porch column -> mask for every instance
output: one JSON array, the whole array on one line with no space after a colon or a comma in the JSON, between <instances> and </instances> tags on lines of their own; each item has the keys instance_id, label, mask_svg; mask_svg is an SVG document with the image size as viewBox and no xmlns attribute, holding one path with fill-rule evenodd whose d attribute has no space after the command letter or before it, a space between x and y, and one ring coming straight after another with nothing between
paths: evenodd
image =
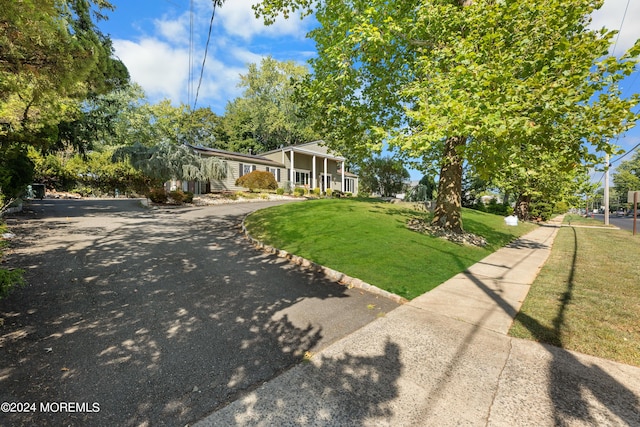
<instances>
[{"instance_id":1,"label":"porch column","mask_svg":"<svg viewBox=\"0 0 640 427\"><path fill-rule=\"evenodd\" d=\"M323 178L324 184L324 191L326 192L328 188L327 171L327 160L328 160L325 156L324 161L324 174Z\"/></svg>"},{"instance_id":2,"label":"porch column","mask_svg":"<svg viewBox=\"0 0 640 427\"><path fill-rule=\"evenodd\" d=\"M311 186L311 190L315 189L315 185L317 177L316 170L316 155L313 155L312 162L312 169Z\"/></svg>"},{"instance_id":3,"label":"porch column","mask_svg":"<svg viewBox=\"0 0 640 427\"><path fill-rule=\"evenodd\" d=\"M290 151L290 160L291 164L290 173L290 181L292 188L295 184L295 180L294 161L294 152L292 148Z\"/></svg>"},{"instance_id":4,"label":"porch column","mask_svg":"<svg viewBox=\"0 0 640 427\"><path fill-rule=\"evenodd\" d=\"M346 192L345 189L345 162L343 159L341 167L341 190L342 192Z\"/></svg>"}]
</instances>

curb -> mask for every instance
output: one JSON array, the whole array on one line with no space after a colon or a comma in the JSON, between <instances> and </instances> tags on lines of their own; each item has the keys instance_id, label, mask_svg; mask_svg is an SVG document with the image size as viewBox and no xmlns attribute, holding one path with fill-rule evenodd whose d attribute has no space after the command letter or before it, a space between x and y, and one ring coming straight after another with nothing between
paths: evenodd
<instances>
[{"instance_id":1,"label":"curb","mask_svg":"<svg viewBox=\"0 0 640 427\"><path fill-rule=\"evenodd\" d=\"M351 277L339 271L326 267L304 258L280 249L267 245L251 236L246 228L245 223L246 215L241 224L242 233L255 247L267 253L276 255L280 258L287 259L292 263L314 272L322 273L329 279L350 289L355 288L361 289L368 292L391 300L399 304L406 304L408 300L400 296L387 291L365 282L360 279Z\"/></svg>"}]
</instances>

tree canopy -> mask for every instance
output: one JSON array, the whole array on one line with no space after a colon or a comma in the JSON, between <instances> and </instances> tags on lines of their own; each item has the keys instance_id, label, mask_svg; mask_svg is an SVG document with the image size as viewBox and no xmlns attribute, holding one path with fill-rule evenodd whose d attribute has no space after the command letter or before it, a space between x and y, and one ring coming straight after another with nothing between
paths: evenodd
<instances>
[{"instance_id":1,"label":"tree canopy","mask_svg":"<svg viewBox=\"0 0 640 427\"><path fill-rule=\"evenodd\" d=\"M57 125L62 121L75 119L81 112L77 102L99 94L107 92L128 82L129 76L125 66L118 60L112 57L113 52L111 40L99 31L92 20L92 14L98 19L104 19L103 9L110 10L114 7L105 0L87 1L28 0L22 1L0 0L0 7L3 12L0 22L0 141L4 146L11 141L43 146L57 141Z\"/></svg>"},{"instance_id":2,"label":"tree canopy","mask_svg":"<svg viewBox=\"0 0 640 427\"><path fill-rule=\"evenodd\" d=\"M221 139L227 143L227 148L234 151L259 153L277 148L281 145L293 145L319 139L318 135L311 129L309 122L302 114L299 102L295 99L296 87L308 73L307 68L290 61L282 62L267 56L258 64L250 64L247 74L241 75L239 86L244 89L242 96L228 103L222 123L222 130L219 134Z\"/></svg>"},{"instance_id":3,"label":"tree canopy","mask_svg":"<svg viewBox=\"0 0 640 427\"><path fill-rule=\"evenodd\" d=\"M411 0L405 1L264 0L255 7L268 23L279 13L288 14L295 10L314 11L320 25L309 34L316 42L318 56L310 61L314 72L305 82L304 93L310 113L329 134L322 136L331 147L346 155L366 157L386 143L405 158L419 159L423 168L434 165L441 170L434 222L453 230L461 232L460 207L462 165L469 162L482 177L490 177L499 167L521 165L517 147L528 147L561 156L570 164L592 159L586 147L590 145L598 150L612 152L608 139L635 125L637 117L631 110L638 102L638 95L623 99L617 84L634 69L640 49L640 42L620 58L606 56L615 32L604 29L595 31L588 28L590 14L603 3L596 0L550 0L542 3L520 0Z\"/></svg>"},{"instance_id":4,"label":"tree canopy","mask_svg":"<svg viewBox=\"0 0 640 427\"><path fill-rule=\"evenodd\" d=\"M372 157L374 158L362 161L357 171L359 176L361 191L377 193L384 197L392 197L404 190L408 182L410 175L403 165L402 161L388 157Z\"/></svg>"},{"instance_id":5,"label":"tree canopy","mask_svg":"<svg viewBox=\"0 0 640 427\"><path fill-rule=\"evenodd\" d=\"M615 185L615 189L623 201L627 201L627 193L630 191L640 191L640 152L636 152L631 159L621 162L616 168L615 172L612 177Z\"/></svg>"}]
</instances>

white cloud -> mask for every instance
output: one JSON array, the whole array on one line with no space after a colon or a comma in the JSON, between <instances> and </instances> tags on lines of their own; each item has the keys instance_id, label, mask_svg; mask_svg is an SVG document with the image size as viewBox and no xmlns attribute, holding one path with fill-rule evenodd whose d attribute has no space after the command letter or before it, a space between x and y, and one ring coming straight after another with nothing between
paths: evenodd
<instances>
[{"instance_id":1,"label":"white cloud","mask_svg":"<svg viewBox=\"0 0 640 427\"><path fill-rule=\"evenodd\" d=\"M188 61L189 55L187 49L177 48L153 38L145 38L137 42L117 39L113 41L116 56L124 62L130 72L132 80L140 84L152 99L170 98L174 101L178 101L188 79Z\"/></svg>"},{"instance_id":2,"label":"white cloud","mask_svg":"<svg viewBox=\"0 0 640 427\"><path fill-rule=\"evenodd\" d=\"M640 15L640 1L636 0L605 0L603 7L592 14L592 19L591 28L598 29L605 27L610 30L618 30L622 29L617 37L618 38L614 54L620 55L630 48L640 36L640 25L638 25L637 20ZM615 36L613 42L616 42ZM626 17L625 12L627 6Z\"/></svg>"},{"instance_id":3,"label":"white cloud","mask_svg":"<svg viewBox=\"0 0 640 427\"><path fill-rule=\"evenodd\" d=\"M218 16L223 27L231 35L238 36L247 40L259 35L265 35L273 37L284 36L291 36L297 38L303 38L308 30L305 29L307 21L300 19L298 14L295 14L288 19L279 17L273 25L265 26L262 20L255 17L252 7L256 0L234 0L225 3L218 12Z\"/></svg>"},{"instance_id":4,"label":"white cloud","mask_svg":"<svg viewBox=\"0 0 640 427\"><path fill-rule=\"evenodd\" d=\"M188 46L190 41L189 32L190 19L188 14L184 14L177 19L165 19L167 18L159 19L154 21L156 28L160 35L169 42Z\"/></svg>"}]
</instances>

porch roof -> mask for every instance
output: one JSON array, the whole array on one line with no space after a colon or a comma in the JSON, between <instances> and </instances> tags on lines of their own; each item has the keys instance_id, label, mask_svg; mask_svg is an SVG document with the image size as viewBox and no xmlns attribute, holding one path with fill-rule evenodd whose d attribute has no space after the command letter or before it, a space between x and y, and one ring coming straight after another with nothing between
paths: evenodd
<instances>
[{"instance_id":1,"label":"porch roof","mask_svg":"<svg viewBox=\"0 0 640 427\"><path fill-rule=\"evenodd\" d=\"M346 160L344 157L335 155L329 153L327 148L319 144L324 142L320 140L307 143L295 145L284 146L284 147L262 153L263 155L277 153L284 151L284 152L288 152L293 151L294 153L298 153L325 158L337 161L342 162ZM316 147L321 149L319 150L315 150L310 147Z\"/></svg>"}]
</instances>

